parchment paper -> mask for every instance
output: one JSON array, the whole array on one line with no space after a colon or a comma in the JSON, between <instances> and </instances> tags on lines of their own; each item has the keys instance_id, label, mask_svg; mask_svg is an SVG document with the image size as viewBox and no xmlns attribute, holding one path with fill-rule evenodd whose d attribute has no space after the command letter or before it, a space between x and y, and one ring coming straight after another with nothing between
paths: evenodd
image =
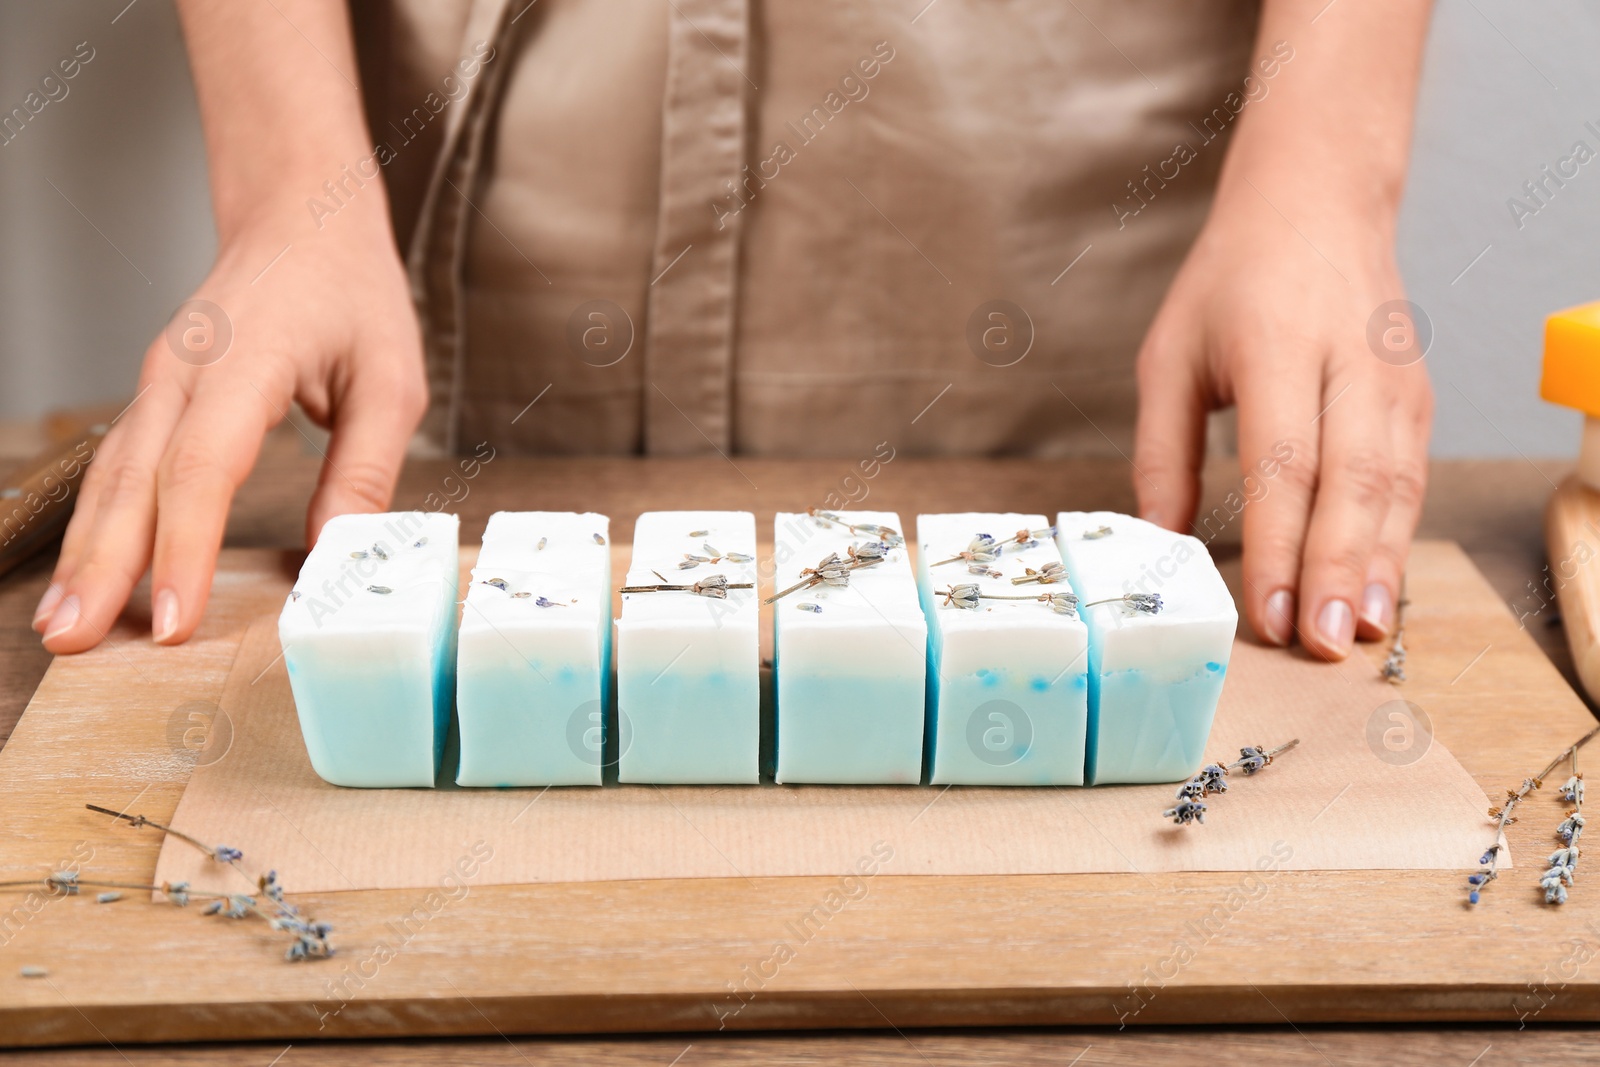
<instances>
[{"instance_id":1,"label":"parchment paper","mask_svg":"<svg viewBox=\"0 0 1600 1067\"><path fill-rule=\"evenodd\" d=\"M1487 798L1438 740L1412 738L1412 749L1398 754L1381 741L1401 692L1383 683L1360 655L1336 666L1237 641L1207 758L1227 762L1246 744L1273 746L1297 736L1302 743L1257 776L1233 775L1228 793L1210 798L1205 825L1175 826L1160 816L1173 799L1173 785L1051 788L753 786L359 790L329 786L314 774L303 747L272 617L249 628L220 702L228 729L213 729L174 817L175 827L205 842L238 847L250 876L272 867L295 893L437 886L465 861L475 885L632 879L837 875L889 847L894 859L880 873L966 875L1276 869L1465 868L1488 845ZM190 881L196 888L239 891L243 879L182 842L168 837L158 862L157 881Z\"/></svg>"}]
</instances>

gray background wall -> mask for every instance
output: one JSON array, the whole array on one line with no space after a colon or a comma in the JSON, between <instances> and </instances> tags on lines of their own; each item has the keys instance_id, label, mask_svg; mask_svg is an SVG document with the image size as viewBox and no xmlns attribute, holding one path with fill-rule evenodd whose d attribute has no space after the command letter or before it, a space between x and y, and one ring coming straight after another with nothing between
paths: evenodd
<instances>
[{"instance_id":1,"label":"gray background wall","mask_svg":"<svg viewBox=\"0 0 1600 1067\"><path fill-rule=\"evenodd\" d=\"M96 56L70 84L68 97L49 105L0 153L0 418L32 416L57 406L114 400L131 394L140 355L170 312L203 277L213 248L198 122L171 0L0 1L0 112L8 111L81 41L88 41ZM1600 120L1600 11L1581 0L1548 0L1533 7L1510 0L1439 0L1428 47L1411 178L1402 219L1400 261L1412 298L1430 314L1436 335L1428 357L1438 398L1435 455L1564 455L1575 450L1578 417L1540 402L1537 391L1542 318L1551 310L1600 298L1600 158L1586 166L1519 227L1505 203L1582 139L1600 153L1600 136L1583 125Z\"/></svg>"}]
</instances>

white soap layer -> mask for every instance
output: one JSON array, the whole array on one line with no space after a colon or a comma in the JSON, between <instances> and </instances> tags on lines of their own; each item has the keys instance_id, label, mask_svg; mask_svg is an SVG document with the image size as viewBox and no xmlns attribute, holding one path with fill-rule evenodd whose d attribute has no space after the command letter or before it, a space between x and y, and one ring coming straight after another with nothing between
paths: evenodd
<instances>
[{"instance_id":1,"label":"white soap layer","mask_svg":"<svg viewBox=\"0 0 1600 1067\"><path fill-rule=\"evenodd\" d=\"M1057 517L1058 540L1090 628L1093 716L1090 768L1092 783L1178 781L1198 771L1238 625L1234 601L1204 545L1194 537L1175 533L1133 517L1112 512L1063 512ZM1163 603L1157 615L1136 611L1113 599L1131 593L1159 594ZM1104 528L1111 533L1087 538L1083 534ZM1091 608L1085 605L1102 600L1114 601Z\"/></svg>"},{"instance_id":2,"label":"white soap layer","mask_svg":"<svg viewBox=\"0 0 1600 1067\"><path fill-rule=\"evenodd\" d=\"M453 514L406 512L335 517L325 525L280 615L279 632L303 736L314 770L335 785L383 787L433 786L447 731L454 686L459 522Z\"/></svg>"},{"instance_id":3,"label":"white soap layer","mask_svg":"<svg viewBox=\"0 0 1600 1067\"><path fill-rule=\"evenodd\" d=\"M1041 530L1049 525L1042 515L1011 513L970 513L918 516L918 579L930 633L930 731L933 737L932 783L1016 785L1082 784L1087 725L1088 633L1078 616L1059 614L1038 600L981 600L974 611L945 605L941 592L959 584L977 584L983 593L1009 597L1071 592L1068 583L1012 585L1011 579L1061 560L1048 532L1026 547L1015 543L1019 530ZM981 532L1003 543L1001 555L984 569L1001 572L999 577L971 574L965 561L933 565L957 555Z\"/></svg>"},{"instance_id":4,"label":"white soap layer","mask_svg":"<svg viewBox=\"0 0 1600 1067\"><path fill-rule=\"evenodd\" d=\"M821 585L790 594L773 605L777 680L777 732L776 777L778 782L915 784L920 780L923 754L927 627L906 545L890 547L883 562L851 572L847 587ZM801 571L833 553L848 559L849 549L879 539L797 513L780 513L775 517L774 589L784 589L802 580ZM841 522L902 529L897 513L856 511L837 513Z\"/></svg>"},{"instance_id":5,"label":"white soap layer","mask_svg":"<svg viewBox=\"0 0 1600 1067\"><path fill-rule=\"evenodd\" d=\"M759 779L759 600L756 588L731 591L722 599L675 591L624 594L617 634L619 778L626 783L756 783ZM688 584L720 574L733 584L756 584L756 536L754 516L747 512L645 512L635 526L632 561L624 585ZM687 555L719 556L719 560L681 569Z\"/></svg>"},{"instance_id":6,"label":"white soap layer","mask_svg":"<svg viewBox=\"0 0 1600 1067\"><path fill-rule=\"evenodd\" d=\"M596 513L502 512L491 515L464 604L459 641L457 690L460 754L457 784L469 786L600 785L611 632L609 519Z\"/></svg>"}]
</instances>

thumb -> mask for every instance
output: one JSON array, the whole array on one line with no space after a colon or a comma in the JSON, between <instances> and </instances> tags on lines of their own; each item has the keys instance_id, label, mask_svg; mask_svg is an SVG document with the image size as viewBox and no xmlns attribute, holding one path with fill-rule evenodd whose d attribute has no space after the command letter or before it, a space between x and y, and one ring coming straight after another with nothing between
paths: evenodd
<instances>
[{"instance_id":1,"label":"thumb","mask_svg":"<svg viewBox=\"0 0 1600 1067\"><path fill-rule=\"evenodd\" d=\"M1186 531L1193 518L1199 494L1199 474L1205 446L1207 395L1197 373L1197 361L1184 352L1158 349L1149 338L1138 359L1138 411L1136 424L1133 479L1141 518L1175 531Z\"/></svg>"},{"instance_id":2,"label":"thumb","mask_svg":"<svg viewBox=\"0 0 1600 1067\"><path fill-rule=\"evenodd\" d=\"M419 370L414 374L397 372L391 363L354 375L350 386L331 413L331 440L307 516L307 544L312 546L328 520L340 514L381 512L389 508L410 439L427 407L427 392Z\"/></svg>"}]
</instances>

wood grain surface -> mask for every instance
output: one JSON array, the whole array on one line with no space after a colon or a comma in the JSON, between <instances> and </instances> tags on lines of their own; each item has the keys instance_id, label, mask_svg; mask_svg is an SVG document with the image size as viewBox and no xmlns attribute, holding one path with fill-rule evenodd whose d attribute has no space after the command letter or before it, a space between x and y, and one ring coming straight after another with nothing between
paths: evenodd
<instances>
[{"instance_id":1,"label":"wood grain surface","mask_svg":"<svg viewBox=\"0 0 1600 1067\"><path fill-rule=\"evenodd\" d=\"M511 1033L555 1029L714 1028L716 993L764 958L785 917L810 908L823 887L808 879L677 883L666 900L650 884L482 889L438 917L335 1014L325 972L265 963L276 942L246 925L196 930L200 916L128 902L101 907L83 899L51 902L0 950L0 1036L16 1041L162 1041L201 1035L310 1037L360 1033ZM1117 1025L1116 999L1166 956L1176 935L1228 893L1227 875L1069 877L1065 879L882 879L727 1022L730 1027L940 1027L1070 1020ZM1477 1019L1591 1019L1600 1009L1600 987L1583 967L1570 978L1566 937L1600 938L1600 896L1592 910L1580 887L1565 910L1539 907L1522 881L1508 877L1476 914L1462 908L1459 877L1286 875L1152 996L1128 1022L1223 1021L1308 1025L1318 1020ZM1559 465L1463 464L1437 467L1429 527L1459 537L1494 579L1500 597L1462 566L1413 584L1412 683L1403 694L1431 711L1441 737L1490 791L1513 784L1590 721L1530 637L1551 648L1553 611L1522 590L1540 579L1538 513ZM1065 499L1108 508L1132 504L1119 464L895 460L864 484L852 461L531 461L503 458L466 480L444 460L412 463L397 502L416 506L441 489L458 494L467 539L497 507L601 508L624 528L638 511L672 505L793 509L866 486L871 505L911 513L955 507L1053 511ZM175 804L188 756L170 748L170 719L185 702L215 699L153 661L136 608L103 657L127 682L128 716L114 728L73 718L70 686L51 694L52 715L28 717L0 759L1 803L19 833L0 847L4 863L45 862L82 840L95 848L94 868L117 877L147 878L156 854L153 834L116 829L72 809L79 795L161 816ZM1093 1043L1085 1062L1153 1062L1187 1043L1164 1032L1011 1032L991 1044L968 1035L920 1034L910 1039L890 1034L618 1040L366 1046L376 1062L417 1062L411 1056L668 1062L691 1042L695 1057L962 1061L1002 1057L1066 1062ZM1547 1043L1480 1030L1369 1035L1287 1031L1213 1032L1216 1063L1263 1054L1274 1060L1377 1062L1404 1048L1462 1062L1502 1063L1486 1045L1552 1057L1576 1037L1547 1029ZM235 510L230 542L281 547L295 543L316 462L278 444ZM7 701L30 687L42 663L24 627L44 574L38 565L0 585L0 663ZM402 894L337 894L311 903L339 923L345 945L369 944L415 904ZM226 673L228 635L258 603L214 611L192 654ZM1512 830L1519 856L1537 856L1558 812L1552 800ZM211 1051L233 1062L269 1062L283 1044ZM13 978L22 959L49 967L49 980ZM263 552L254 565L289 569L294 556ZM1207 499L1219 500L1231 485L1218 468ZM1232 521L1214 544L1223 556L1238 536ZM970 996L975 975L989 992Z\"/></svg>"}]
</instances>

